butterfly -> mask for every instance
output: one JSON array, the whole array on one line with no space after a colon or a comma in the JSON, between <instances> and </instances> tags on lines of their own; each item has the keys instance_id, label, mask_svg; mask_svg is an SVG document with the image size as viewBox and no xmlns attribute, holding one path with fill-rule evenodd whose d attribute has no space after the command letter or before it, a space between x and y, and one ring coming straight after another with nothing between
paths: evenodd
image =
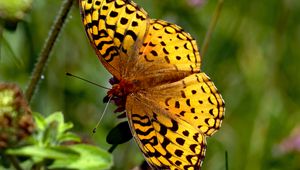
<instances>
[{"instance_id":1,"label":"butterfly","mask_svg":"<svg viewBox=\"0 0 300 170\"><path fill-rule=\"evenodd\" d=\"M129 0L80 0L80 6L82 19L86 32L91 44L94 48L99 59L104 66L114 77L112 89L108 91L108 96L114 98L118 107L125 109L131 131L134 138L149 165L154 169L169 169L173 170L188 169L200 169L205 156L206 146L206 139L218 130L224 117L225 105L221 95L209 77L200 69L201 59L195 40L179 26L159 19L151 19L145 10Z\"/></svg>"}]
</instances>

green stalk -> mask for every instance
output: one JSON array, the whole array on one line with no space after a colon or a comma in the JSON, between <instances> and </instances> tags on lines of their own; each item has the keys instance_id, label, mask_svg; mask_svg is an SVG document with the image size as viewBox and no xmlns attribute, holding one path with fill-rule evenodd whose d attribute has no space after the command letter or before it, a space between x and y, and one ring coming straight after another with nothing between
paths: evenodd
<instances>
[{"instance_id":1,"label":"green stalk","mask_svg":"<svg viewBox=\"0 0 300 170\"><path fill-rule=\"evenodd\" d=\"M218 0L218 3L216 8L214 12L214 14L209 26L208 30L204 39L204 40L201 50L201 54L202 58L204 57L206 52L208 48L209 43L212 35L212 33L215 28L221 12L223 5L224 0Z\"/></svg>"},{"instance_id":2,"label":"green stalk","mask_svg":"<svg viewBox=\"0 0 300 170\"><path fill-rule=\"evenodd\" d=\"M18 170L23 170L21 166L20 167L20 163L18 159L14 156L9 155L7 156L10 161L15 169Z\"/></svg>"},{"instance_id":3,"label":"green stalk","mask_svg":"<svg viewBox=\"0 0 300 170\"><path fill-rule=\"evenodd\" d=\"M49 58L49 55L58 36L67 17L68 12L69 12L74 0L65 0L57 16L45 42L34 69L32 73L30 81L28 86L25 92L25 95L28 101L29 102L30 102L39 82L43 73L46 64Z\"/></svg>"}]
</instances>

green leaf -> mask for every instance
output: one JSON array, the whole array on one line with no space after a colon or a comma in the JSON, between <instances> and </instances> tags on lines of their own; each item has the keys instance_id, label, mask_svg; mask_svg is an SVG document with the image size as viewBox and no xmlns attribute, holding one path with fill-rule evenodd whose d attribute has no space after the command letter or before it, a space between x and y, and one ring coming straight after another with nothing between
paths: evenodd
<instances>
[{"instance_id":1,"label":"green leaf","mask_svg":"<svg viewBox=\"0 0 300 170\"><path fill-rule=\"evenodd\" d=\"M65 146L46 147L45 147L33 145L31 146L26 146L21 148L15 149L10 149L6 151L6 153L12 155L22 156L37 157L33 160L37 159L39 160L42 159L64 159L74 157L78 157L78 153L75 153L77 152L71 150Z\"/></svg>"},{"instance_id":2,"label":"green leaf","mask_svg":"<svg viewBox=\"0 0 300 170\"><path fill-rule=\"evenodd\" d=\"M33 111L33 115L35 122L35 124L38 130L41 131L45 130L46 126L46 122L44 118L40 113L34 112Z\"/></svg>"},{"instance_id":3,"label":"green leaf","mask_svg":"<svg viewBox=\"0 0 300 170\"><path fill-rule=\"evenodd\" d=\"M73 123L69 122L65 123L60 126L59 127L59 132L62 133L72 128L73 128Z\"/></svg>"},{"instance_id":4,"label":"green leaf","mask_svg":"<svg viewBox=\"0 0 300 170\"><path fill-rule=\"evenodd\" d=\"M49 124L54 123L54 121L57 125L57 135L59 136L61 135L66 131L72 128L73 126L74 125L70 122L66 123L64 122L64 118L62 112L56 112L54 113L53 113L49 116L46 118L46 122Z\"/></svg>"},{"instance_id":5,"label":"green leaf","mask_svg":"<svg viewBox=\"0 0 300 170\"><path fill-rule=\"evenodd\" d=\"M78 144L76 145L70 145L69 148L73 151L78 153L80 155L77 157L70 157L66 159L61 159L53 161L55 162L48 168L63 168L78 169L83 170L98 169L96 170L103 169L107 169L111 167L112 163L112 156L107 152L101 149L94 146L83 144Z\"/></svg>"},{"instance_id":6,"label":"green leaf","mask_svg":"<svg viewBox=\"0 0 300 170\"><path fill-rule=\"evenodd\" d=\"M47 159L55 160L49 167L50 168L63 169L61 168L68 169L78 169L83 170L98 169L96 170L103 169L107 169L111 167L112 163L112 156L107 152L95 146L83 144L78 144L74 145L58 146L50 147L32 146L28 146L17 149L10 149L5 153L12 155L22 156L26 156L31 157L35 164Z\"/></svg>"},{"instance_id":7,"label":"green leaf","mask_svg":"<svg viewBox=\"0 0 300 170\"><path fill-rule=\"evenodd\" d=\"M59 137L61 138L57 139L61 142L71 141L72 142L80 142L81 140L76 134L69 132L64 133L62 136Z\"/></svg>"},{"instance_id":8,"label":"green leaf","mask_svg":"<svg viewBox=\"0 0 300 170\"><path fill-rule=\"evenodd\" d=\"M44 120L49 124L53 122L57 122L59 124L63 124L64 122L64 118L62 113L60 112L55 112L51 114Z\"/></svg>"}]
</instances>

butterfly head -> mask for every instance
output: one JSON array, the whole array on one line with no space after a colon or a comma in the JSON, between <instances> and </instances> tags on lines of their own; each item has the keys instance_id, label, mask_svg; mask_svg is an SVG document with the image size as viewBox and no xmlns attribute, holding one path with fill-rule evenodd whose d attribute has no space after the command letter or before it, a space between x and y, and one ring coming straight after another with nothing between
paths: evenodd
<instances>
[{"instance_id":1,"label":"butterfly head","mask_svg":"<svg viewBox=\"0 0 300 170\"><path fill-rule=\"evenodd\" d=\"M107 92L107 96L104 98L104 102L108 102L109 99L111 99L111 102L115 104L118 108L113 112L117 113L124 113L125 111L126 99L128 95L136 91L137 88L136 87L132 82L125 79L118 80L118 79L114 77L109 80L109 81L112 86L112 88ZM120 114L122 115L124 114Z\"/></svg>"},{"instance_id":2,"label":"butterfly head","mask_svg":"<svg viewBox=\"0 0 300 170\"><path fill-rule=\"evenodd\" d=\"M120 98L125 97L130 94L134 92L135 91L135 87L133 83L132 82L125 79L121 79L119 82L117 79L116 81L115 78L111 79L112 88L107 93L109 97L116 97Z\"/></svg>"}]
</instances>

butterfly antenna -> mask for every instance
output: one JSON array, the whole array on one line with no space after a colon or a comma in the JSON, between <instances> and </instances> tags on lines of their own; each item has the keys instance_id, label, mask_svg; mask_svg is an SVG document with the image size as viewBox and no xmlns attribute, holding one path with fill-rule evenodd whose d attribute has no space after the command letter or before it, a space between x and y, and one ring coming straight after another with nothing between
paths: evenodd
<instances>
[{"instance_id":1,"label":"butterfly antenna","mask_svg":"<svg viewBox=\"0 0 300 170\"><path fill-rule=\"evenodd\" d=\"M101 116L97 124L96 123L96 127L93 129L93 133L96 133L96 129L99 127L100 123L103 118L105 114L109 104L113 96L111 96L108 101L104 109L104 111L103 111Z\"/></svg>"},{"instance_id":2,"label":"butterfly antenna","mask_svg":"<svg viewBox=\"0 0 300 170\"><path fill-rule=\"evenodd\" d=\"M66 75L69 76L77 78L86 82L90 83L94 85L105 89L109 90L111 89L104 86L98 84L90 81L81 77L77 76L67 72Z\"/></svg>"}]
</instances>

